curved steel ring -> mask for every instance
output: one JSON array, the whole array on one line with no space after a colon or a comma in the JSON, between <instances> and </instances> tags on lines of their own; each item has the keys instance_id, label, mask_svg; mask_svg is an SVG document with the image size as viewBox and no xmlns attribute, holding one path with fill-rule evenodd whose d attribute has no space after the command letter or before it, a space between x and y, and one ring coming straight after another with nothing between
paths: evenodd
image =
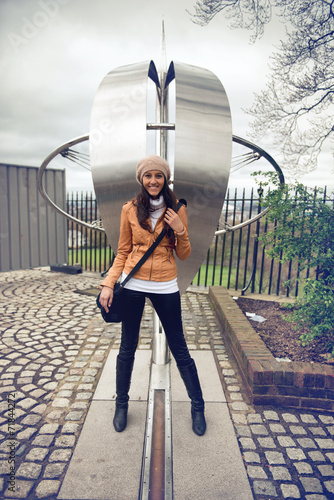
<instances>
[{"instance_id":1,"label":"curved steel ring","mask_svg":"<svg viewBox=\"0 0 334 500\"><path fill-rule=\"evenodd\" d=\"M249 148L260 155L259 159L262 157L266 159L274 168L278 175L280 183L283 186L285 182L284 176L282 171L278 164L268 153L261 148L250 142L237 136L233 136L233 142L235 142ZM249 225L261 218L268 212L269 208L267 207L262 211L258 214L251 218L239 224L230 227L226 229L219 230L215 232L215 235L218 235L237 230Z\"/></svg>"},{"instance_id":2,"label":"curved steel ring","mask_svg":"<svg viewBox=\"0 0 334 500\"><path fill-rule=\"evenodd\" d=\"M43 175L45 170L48 165L58 154L67 149L75 145L85 141L89 140L89 134L85 134L69 141L61 145L48 155L41 165L39 169L37 181L38 188L41 194L46 201L57 211L64 216L70 220L83 226L101 232L106 232L103 228L88 223L74 217L63 210L54 203L50 198L46 192L44 187L43 180Z\"/></svg>"},{"instance_id":3,"label":"curved steel ring","mask_svg":"<svg viewBox=\"0 0 334 500\"><path fill-rule=\"evenodd\" d=\"M63 210L54 203L48 195L45 190L43 182L43 178L44 172L50 162L61 152L79 143L89 140L89 134L85 134L69 141L61 145L48 155L41 165L39 169L37 181L38 189L45 200L58 212L70 220L85 227L101 232L105 232L104 228L83 221L74 217ZM284 176L279 166L273 158L269 154L259 147L249 141L233 135L233 142L235 142L249 148L263 157L273 166L279 177L280 184L284 186ZM268 207L258 214L250 219L230 228L216 231L215 235L222 234L236 230L246 226L254 222L264 216L268 212Z\"/></svg>"}]
</instances>

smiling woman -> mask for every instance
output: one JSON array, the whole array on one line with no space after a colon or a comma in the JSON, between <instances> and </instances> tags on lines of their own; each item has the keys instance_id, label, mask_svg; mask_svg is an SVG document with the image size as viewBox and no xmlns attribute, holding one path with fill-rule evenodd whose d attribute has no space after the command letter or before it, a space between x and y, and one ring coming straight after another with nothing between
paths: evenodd
<instances>
[{"instance_id":1,"label":"smiling woman","mask_svg":"<svg viewBox=\"0 0 334 500\"><path fill-rule=\"evenodd\" d=\"M152 199L157 199L160 192L164 184L165 180L164 181L164 176L161 172L153 170L154 171L149 171L144 174L143 179L143 185L150 195Z\"/></svg>"},{"instance_id":2,"label":"smiling woman","mask_svg":"<svg viewBox=\"0 0 334 500\"><path fill-rule=\"evenodd\" d=\"M190 355L183 333L180 293L177 278L176 256L182 261L190 257L191 249L188 231L186 207L181 203L179 210L175 194L168 186L171 174L168 162L157 155L150 155L139 161L136 168L136 178L142 188L136 197L123 205L121 216L120 233L116 258L106 277L103 281L99 301L107 314L114 299L114 289L117 281L121 276L122 298L124 309L132 313L123 317L121 343L116 365L116 408L113 422L116 432L122 432L126 428L130 385L135 354L139 338L140 325L146 298L150 300L162 324L170 350L173 355L191 401L192 428L195 434L201 436L205 433L206 425L204 414L204 402L195 363ZM149 252L155 241L154 253Z\"/></svg>"}]
</instances>

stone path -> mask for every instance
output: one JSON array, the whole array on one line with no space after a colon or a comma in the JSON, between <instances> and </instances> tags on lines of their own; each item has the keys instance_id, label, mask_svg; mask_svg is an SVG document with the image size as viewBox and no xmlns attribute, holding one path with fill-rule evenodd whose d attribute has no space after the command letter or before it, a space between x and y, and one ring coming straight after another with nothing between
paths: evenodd
<instances>
[{"instance_id":1,"label":"stone path","mask_svg":"<svg viewBox=\"0 0 334 500\"><path fill-rule=\"evenodd\" d=\"M0 274L0 315L1 319L0 366L0 497L16 499L56 499L109 350L118 347L120 340L120 325L107 325L100 319L93 297L74 292L96 286L101 281L97 274L89 273L70 275L49 272L46 268ZM223 340L220 329L205 293L195 293L191 291L182 296L183 317L186 338L190 349L212 349L216 357L231 416L255 499L304 498L310 500L334 498L334 418L331 414L302 410L298 411L285 408L253 407L248 403L236 365ZM139 349L151 349L151 309L147 305L142 324Z\"/></svg>"}]
</instances>

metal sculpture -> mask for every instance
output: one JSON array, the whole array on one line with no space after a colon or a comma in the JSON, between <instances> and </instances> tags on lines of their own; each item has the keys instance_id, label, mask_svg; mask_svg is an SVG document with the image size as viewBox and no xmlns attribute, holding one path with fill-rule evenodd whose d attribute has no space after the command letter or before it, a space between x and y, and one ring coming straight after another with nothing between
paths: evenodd
<instances>
[{"instance_id":1,"label":"metal sculpture","mask_svg":"<svg viewBox=\"0 0 334 500\"><path fill-rule=\"evenodd\" d=\"M172 61L167 72L157 70L151 61L118 68L110 72L103 80L94 99L91 118L91 130L101 130L103 124L110 124L97 142L91 139L90 150L92 173L97 200L106 233L112 248L116 249L119 236L119 220L122 205L136 194L138 186L135 180L135 168L139 159L156 151L150 151L146 133L147 129L162 131L158 136L157 153L174 164L173 188L177 198L185 198L188 204L188 219L192 253L190 258L178 264L179 287L182 294L191 282L204 259L215 232L222 208L229 176L232 142L231 117L226 93L218 78L208 70ZM156 115L161 120L155 124L147 124L147 83L149 78L156 85L157 103ZM175 124L168 123L169 86L175 78ZM174 158L168 158L168 134L175 129Z\"/></svg>"}]
</instances>

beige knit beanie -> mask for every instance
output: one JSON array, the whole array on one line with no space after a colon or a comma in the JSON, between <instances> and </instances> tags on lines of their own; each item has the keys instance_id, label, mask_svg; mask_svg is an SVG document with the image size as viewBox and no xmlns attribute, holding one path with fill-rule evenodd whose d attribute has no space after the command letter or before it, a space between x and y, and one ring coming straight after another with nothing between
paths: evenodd
<instances>
[{"instance_id":1,"label":"beige knit beanie","mask_svg":"<svg viewBox=\"0 0 334 500\"><path fill-rule=\"evenodd\" d=\"M171 174L169 165L167 161L160 157L155 155L149 155L138 162L136 169L136 178L139 184L142 184L142 180L145 173L151 170L157 170L163 173L167 182L170 180Z\"/></svg>"}]
</instances>

